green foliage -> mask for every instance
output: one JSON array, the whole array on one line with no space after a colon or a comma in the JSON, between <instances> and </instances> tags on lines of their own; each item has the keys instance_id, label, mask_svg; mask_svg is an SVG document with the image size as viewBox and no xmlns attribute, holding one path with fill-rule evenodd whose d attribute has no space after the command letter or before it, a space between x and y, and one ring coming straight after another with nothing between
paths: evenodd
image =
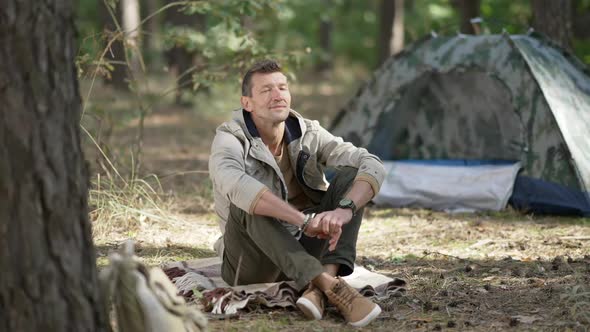
<instances>
[{"instance_id":1,"label":"green foliage","mask_svg":"<svg viewBox=\"0 0 590 332\"><path fill-rule=\"evenodd\" d=\"M590 40L584 40L574 39L573 42L573 52L586 66L590 66Z\"/></svg>"},{"instance_id":2,"label":"green foliage","mask_svg":"<svg viewBox=\"0 0 590 332\"><path fill-rule=\"evenodd\" d=\"M338 57L346 61L360 63L372 69L376 57L378 42L380 0L357 1L353 0L255 0L251 1L231 0L202 1L178 1L177 5L165 10L181 10L187 15L205 15L207 19L206 29L164 26L164 49L179 45L203 55L207 61L207 68L216 68L223 71L232 70L239 71L256 59L264 57L277 57L290 64L304 63L310 65L322 59ZM459 29L460 17L451 0L414 0L405 2L405 40L407 45L433 31L439 34L455 34ZM484 33L526 33L530 25L532 14L529 0L482 0L480 7ZM78 6L81 54L96 52L98 43L95 37L101 30L97 6L104 6L103 1L81 0ZM319 43L320 21L332 21L332 56L321 49ZM586 61L589 56L587 41L574 40L575 53ZM576 1L576 13L590 9L590 0ZM111 7L119 0L106 0Z\"/></svg>"},{"instance_id":3,"label":"green foliage","mask_svg":"<svg viewBox=\"0 0 590 332\"><path fill-rule=\"evenodd\" d=\"M325 20L332 21L332 46L334 55L343 55L347 60L371 65L375 57L378 26L377 11L379 2L375 0L360 1L342 0L323 1L305 0L289 1L289 5L274 20L261 23L260 30L265 31L272 30L273 32L265 37L263 41L267 47L282 50L294 49L299 50L308 50L311 54L314 62L325 56L319 46L319 37L320 21Z\"/></svg>"},{"instance_id":4,"label":"green foliage","mask_svg":"<svg viewBox=\"0 0 590 332\"><path fill-rule=\"evenodd\" d=\"M416 41L432 31L438 34L455 34L459 29L459 20L458 13L452 9L450 1L446 0L433 1L423 0L416 0L406 7L406 13L404 21L405 25L405 34L406 44Z\"/></svg>"},{"instance_id":5,"label":"green foliage","mask_svg":"<svg viewBox=\"0 0 590 332\"><path fill-rule=\"evenodd\" d=\"M574 51L574 54L581 58L582 61L588 65L590 65L590 39L580 39L575 37L572 43ZM579 0L574 2L577 6L574 11L583 17L590 17L590 0Z\"/></svg>"},{"instance_id":6,"label":"green foliage","mask_svg":"<svg viewBox=\"0 0 590 332\"><path fill-rule=\"evenodd\" d=\"M101 1L91 0L81 0L77 2L76 12L77 16L76 25L78 32L79 55L84 56L89 56L98 52L101 44L100 39L101 30L100 19L98 13L98 6Z\"/></svg>"},{"instance_id":7,"label":"green foliage","mask_svg":"<svg viewBox=\"0 0 590 332\"><path fill-rule=\"evenodd\" d=\"M299 51L283 50L279 52L270 49L260 42L262 38L246 28L245 20L253 20L260 21L271 20L286 8L284 0L258 0L254 1L225 0L221 1L191 1L181 8L175 8L169 10L180 10L186 15L200 14L205 16L207 20L205 30L194 27L167 25L164 29L164 40L165 50L174 47L182 47L190 52L194 52L204 59L204 63L193 76L194 85L195 89L201 86L208 86L214 83L242 72L255 60L266 57L271 57L283 62L288 71L292 65L297 65L305 52Z\"/></svg>"},{"instance_id":8,"label":"green foliage","mask_svg":"<svg viewBox=\"0 0 590 332\"><path fill-rule=\"evenodd\" d=\"M484 21L484 29L485 33L501 33L505 31L511 34L522 34L526 33L530 26L532 14L529 0L486 0L481 2L481 15Z\"/></svg>"}]
</instances>

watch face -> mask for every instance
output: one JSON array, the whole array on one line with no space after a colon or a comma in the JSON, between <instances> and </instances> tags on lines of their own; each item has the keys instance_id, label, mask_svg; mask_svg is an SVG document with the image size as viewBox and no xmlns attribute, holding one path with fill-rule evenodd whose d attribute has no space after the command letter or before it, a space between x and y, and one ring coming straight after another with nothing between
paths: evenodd
<instances>
[{"instance_id":1,"label":"watch face","mask_svg":"<svg viewBox=\"0 0 590 332\"><path fill-rule=\"evenodd\" d=\"M352 202L352 200L346 198L341 200L340 199L339 206L350 206Z\"/></svg>"}]
</instances>

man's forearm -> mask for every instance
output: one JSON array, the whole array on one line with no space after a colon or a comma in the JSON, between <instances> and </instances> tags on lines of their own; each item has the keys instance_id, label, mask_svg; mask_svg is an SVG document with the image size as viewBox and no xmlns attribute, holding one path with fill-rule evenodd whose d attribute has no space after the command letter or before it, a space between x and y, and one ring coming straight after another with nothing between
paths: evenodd
<instances>
[{"instance_id":1,"label":"man's forearm","mask_svg":"<svg viewBox=\"0 0 590 332\"><path fill-rule=\"evenodd\" d=\"M363 207L373 198L375 194L371 186L368 182L364 181L355 181L352 186L348 193L347 193L345 197L351 199L355 204L358 210Z\"/></svg>"},{"instance_id":2,"label":"man's forearm","mask_svg":"<svg viewBox=\"0 0 590 332\"><path fill-rule=\"evenodd\" d=\"M292 206L275 195L270 191L266 190L260 197L253 210L254 214L259 215L273 217L294 225L297 226L301 226L304 221L305 215Z\"/></svg>"},{"instance_id":3,"label":"man's forearm","mask_svg":"<svg viewBox=\"0 0 590 332\"><path fill-rule=\"evenodd\" d=\"M305 216L305 215L292 206L275 195L270 191L266 191L260 197L253 210L253 214L273 217L297 226L302 226ZM346 196L346 198L353 200L358 209L362 208L364 206L373 198L374 194L373 190L370 184L364 181L355 181Z\"/></svg>"}]
</instances>

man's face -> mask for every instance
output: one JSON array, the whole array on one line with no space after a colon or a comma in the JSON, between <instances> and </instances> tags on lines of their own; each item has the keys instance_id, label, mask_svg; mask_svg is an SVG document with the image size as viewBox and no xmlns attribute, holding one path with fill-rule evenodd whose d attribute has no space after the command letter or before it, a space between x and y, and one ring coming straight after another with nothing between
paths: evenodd
<instances>
[{"instance_id":1,"label":"man's face","mask_svg":"<svg viewBox=\"0 0 590 332\"><path fill-rule=\"evenodd\" d=\"M242 105L246 111L251 112L252 116L259 120L271 123L277 123L285 121L289 114L291 96L288 87L287 79L285 75L279 72L272 73L255 73L251 78L252 86L251 97L241 97Z\"/></svg>"}]
</instances>

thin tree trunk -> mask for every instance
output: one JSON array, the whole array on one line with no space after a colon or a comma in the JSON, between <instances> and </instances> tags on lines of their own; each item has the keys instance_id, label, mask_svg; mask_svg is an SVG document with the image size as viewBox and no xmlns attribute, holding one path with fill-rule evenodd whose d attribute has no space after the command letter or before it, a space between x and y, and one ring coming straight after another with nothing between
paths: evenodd
<instances>
[{"instance_id":1,"label":"thin tree trunk","mask_svg":"<svg viewBox=\"0 0 590 332\"><path fill-rule=\"evenodd\" d=\"M4 0L0 9L0 145L0 272L0 331L105 331L108 326L98 291L96 266L87 207L88 181L87 167L81 150L79 128L81 105L74 58L76 52L73 11L70 1L46 0Z\"/></svg>"},{"instance_id":2,"label":"thin tree trunk","mask_svg":"<svg viewBox=\"0 0 590 332\"><path fill-rule=\"evenodd\" d=\"M453 3L454 7L460 12L461 19L460 28L461 33L466 34L480 34L479 25L475 25L471 23L471 20L480 16L480 0L454 0Z\"/></svg>"},{"instance_id":3,"label":"thin tree trunk","mask_svg":"<svg viewBox=\"0 0 590 332\"><path fill-rule=\"evenodd\" d=\"M395 14L395 4L394 0L381 0L379 5L379 9L380 19L379 24L378 51L378 65L381 65L391 54L390 42L392 38L394 18Z\"/></svg>"},{"instance_id":4,"label":"thin tree trunk","mask_svg":"<svg viewBox=\"0 0 590 332\"><path fill-rule=\"evenodd\" d=\"M130 55L127 60L131 71L135 74L140 73L141 69L140 63L141 51L141 38L140 32L142 27L140 27L140 9L138 0L121 0L122 14L122 26L124 33L125 31L126 45L131 50L127 53Z\"/></svg>"},{"instance_id":5,"label":"thin tree trunk","mask_svg":"<svg viewBox=\"0 0 590 332\"><path fill-rule=\"evenodd\" d=\"M390 46L390 54L394 55L398 53L403 49L404 45L404 0L395 0L394 18L393 23L392 30L392 34Z\"/></svg>"},{"instance_id":6,"label":"thin tree trunk","mask_svg":"<svg viewBox=\"0 0 590 332\"><path fill-rule=\"evenodd\" d=\"M561 0L557 1L553 0L532 0L531 4L533 11L533 21L532 25L535 30L546 35L560 46L566 49L571 49L572 29L572 20L571 16L572 10L572 4L571 0Z\"/></svg>"},{"instance_id":7,"label":"thin tree trunk","mask_svg":"<svg viewBox=\"0 0 590 332\"><path fill-rule=\"evenodd\" d=\"M404 48L404 7L405 3L404 0L381 0L379 8L380 14L378 48L378 65L382 64L386 59L392 55L399 53Z\"/></svg>"}]
</instances>

